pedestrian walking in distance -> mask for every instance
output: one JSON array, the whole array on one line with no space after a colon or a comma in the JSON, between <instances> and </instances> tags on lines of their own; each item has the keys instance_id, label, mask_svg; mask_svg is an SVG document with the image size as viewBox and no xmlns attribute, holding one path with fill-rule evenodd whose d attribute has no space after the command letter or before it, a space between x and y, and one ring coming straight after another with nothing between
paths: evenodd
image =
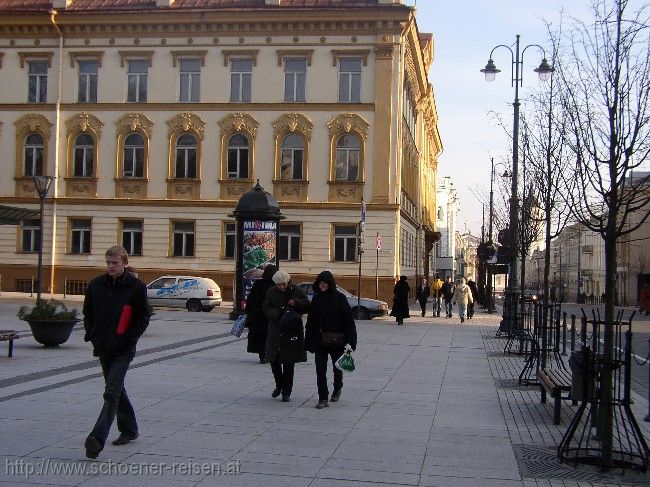
<instances>
[{"instance_id":1,"label":"pedestrian walking in distance","mask_svg":"<svg viewBox=\"0 0 650 487\"><path fill-rule=\"evenodd\" d=\"M475 281L471 280L467 280L467 285L471 289L472 302L468 303L467 310L467 318L472 320L474 313L475 305L478 299L478 289Z\"/></svg>"},{"instance_id":2,"label":"pedestrian walking in distance","mask_svg":"<svg viewBox=\"0 0 650 487\"><path fill-rule=\"evenodd\" d=\"M304 346L304 332L302 322L299 318L286 321L281 321L285 313L294 312L300 315L305 313L309 307L309 302L304 292L297 286L290 284L290 275L283 271L277 271L272 278L275 285L268 289L263 306L264 314L269 321L267 338L265 350L265 357L270 363L276 386L271 396L275 398L282 394L282 402L288 402L292 391L294 372L295 362L306 362L306 354Z\"/></svg>"},{"instance_id":3,"label":"pedestrian walking in distance","mask_svg":"<svg viewBox=\"0 0 650 487\"><path fill-rule=\"evenodd\" d=\"M439 317L440 315L442 304L442 291L443 281L440 279L437 273L432 284L432 291L433 313L433 317Z\"/></svg>"},{"instance_id":4,"label":"pedestrian walking in distance","mask_svg":"<svg viewBox=\"0 0 650 487\"><path fill-rule=\"evenodd\" d=\"M246 310L247 318L246 325L249 329L247 339L247 352L258 354L260 363L266 363L265 351L268 327L268 320L264 314L263 305L268 289L275 285L272 278L278 268L275 265L269 264L264 269L261 279L259 279L253 284L246 301Z\"/></svg>"},{"instance_id":5,"label":"pedestrian walking in distance","mask_svg":"<svg viewBox=\"0 0 650 487\"><path fill-rule=\"evenodd\" d=\"M314 292L307 320L305 339L306 350L314 354L316 370L318 394L319 398L315 408L322 409L329 406L327 375L328 358L331 358L334 377L333 391L329 401L336 402L340 399L343 382L343 372L334 366L343 353L347 344L355 351L357 343L357 337L356 328L351 308L345 295L338 291L332 273L328 271L322 271L317 277L312 287Z\"/></svg>"},{"instance_id":6,"label":"pedestrian walking in distance","mask_svg":"<svg viewBox=\"0 0 650 487\"><path fill-rule=\"evenodd\" d=\"M426 313L426 306L428 299L430 295L430 290L426 279L422 279L421 284L418 288L417 293L417 299L420 305L421 309L421 316L424 317Z\"/></svg>"},{"instance_id":7,"label":"pedestrian walking in distance","mask_svg":"<svg viewBox=\"0 0 650 487\"><path fill-rule=\"evenodd\" d=\"M453 302L458 304L458 309L461 323L465 322L466 311L469 304L473 303L473 299L471 289L466 283L465 279L461 277L459 285L456 288L453 297Z\"/></svg>"},{"instance_id":8,"label":"pedestrian walking in distance","mask_svg":"<svg viewBox=\"0 0 650 487\"><path fill-rule=\"evenodd\" d=\"M453 314L453 297L455 289L451 276L447 276L446 280L442 286L441 290L445 304L446 316L447 318L451 318Z\"/></svg>"},{"instance_id":9,"label":"pedestrian walking in distance","mask_svg":"<svg viewBox=\"0 0 650 487\"><path fill-rule=\"evenodd\" d=\"M125 376L136 352L136 344L148 326L150 317L145 284L124 268L128 265L127 251L122 246L113 246L106 251L105 258L108 272L91 280L86 291L83 306L83 313L85 333L84 340L92 342L94 355L99 358L105 382L104 403L94 428L85 441L86 456L95 459L103 449L113 422L117 415L117 426L121 435L111 443L117 445L124 445L136 439L139 433L134 410L124 387Z\"/></svg>"},{"instance_id":10,"label":"pedestrian walking in distance","mask_svg":"<svg viewBox=\"0 0 650 487\"><path fill-rule=\"evenodd\" d=\"M397 325L402 325L404 318L410 318L408 301L409 297L410 289L406 276L401 276L399 280L394 287L393 294L394 295L393 304L390 315L396 318Z\"/></svg>"}]
</instances>

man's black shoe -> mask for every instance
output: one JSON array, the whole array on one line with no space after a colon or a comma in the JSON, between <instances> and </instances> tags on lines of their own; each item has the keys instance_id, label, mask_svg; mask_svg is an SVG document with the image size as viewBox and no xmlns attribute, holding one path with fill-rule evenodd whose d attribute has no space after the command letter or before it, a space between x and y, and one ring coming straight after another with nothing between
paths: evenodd
<instances>
[{"instance_id":1,"label":"man's black shoe","mask_svg":"<svg viewBox=\"0 0 650 487\"><path fill-rule=\"evenodd\" d=\"M290 396L288 395L283 395L282 398L282 402L289 402L290 400Z\"/></svg>"},{"instance_id":2,"label":"man's black shoe","mask_svg":"<svg viewBox=\"0 0 650 487\"><path fill-rule=\"evenodd\" d=\"M281 393L281 389L276 387L273 391L271 395L273 398L277 398Z\"/></svg>"},{"instance_id":3,"label":"man's black shoe","mask_svg":"<svg viewBox=\"0 0 650 487\"><path fill-rule=\"evenodd\" d=\"M101 444L98 439L91 435L90 434L85 441L86 456L91 459L96 459L103 448Z\"/></svg>"},{"instance_id":4,"label":"man's black shoe","mask_svg":"<svg viewBox=\"0 0 650 487\"><path fill-rule=\"evenodd\" d=\"M122 433L121 433L117 439L112 442L112 445L119 446L127 444L132 441L138 438L139 435L137 433L133 435L129 435Z\"/></svg>"}]
</instances>

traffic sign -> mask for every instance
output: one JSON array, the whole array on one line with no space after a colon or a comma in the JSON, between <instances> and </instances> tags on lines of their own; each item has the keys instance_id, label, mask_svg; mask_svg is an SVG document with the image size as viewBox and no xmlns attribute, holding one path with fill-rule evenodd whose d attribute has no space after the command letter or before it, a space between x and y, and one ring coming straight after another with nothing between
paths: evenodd
<instances>
[{"instance_id":1,"label":"traffic sign","mask_svg":"<svg viewBox=\"0 0 650 487\"><path fill-rule=\"evenodd\" d=\"M378 234L377 233L376 240L376 250L381 250L381 236Z\"/></svg>"}]
</instances>

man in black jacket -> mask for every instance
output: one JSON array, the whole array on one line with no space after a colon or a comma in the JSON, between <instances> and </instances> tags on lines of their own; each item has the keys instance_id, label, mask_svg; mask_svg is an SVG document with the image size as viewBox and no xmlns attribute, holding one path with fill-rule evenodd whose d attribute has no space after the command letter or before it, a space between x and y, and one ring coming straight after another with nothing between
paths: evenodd
<instances>
[{"instance_id":1,"label":"man in black jacket","mask_svg":"<svg viewBox=\"0 0 650 487\"><path fill-rule=\"evenodd\" d=\"M422 279L421 285L418 287L416 297L420 305L421 309L421 314L423 318L426 313L426 306L428 299L430 295L430 290L426 279Z\"/></svg>"},{"instance_id":2,"label":"man in black jacket","mask_svg":"<svg viewBox=\"0 0 650 487\"><path fill-rule=\"evenodd\" d=\"M453 311L453 305L452 301L454 293L455 288L451 276L447 276L446 281L443 285L441 290L445 303L446 317L451 319Z\"/></svg>"},{"instance_id":3,"label":"man in black jacket","mask_svg":"<svg viewBox=\"0 0 650 487\"><path fill-rule=\"evenodd\" d=\"M138 429L134 411L124 388L125 375L136 351L136 343L149 324L149 313L145 285L126 269L128 258L126 250L118 245L108 249L105 255L108 272L92 280L88 285L83 306L85 341L91 341L94 349L93 354L99 358L105 380L104 404L95 426L85 442L86 456L95 459L103 448L113 421L117 415L117 424L120 435L112 444L122 446L138 437Z\"/></svg>"}]
</instances>

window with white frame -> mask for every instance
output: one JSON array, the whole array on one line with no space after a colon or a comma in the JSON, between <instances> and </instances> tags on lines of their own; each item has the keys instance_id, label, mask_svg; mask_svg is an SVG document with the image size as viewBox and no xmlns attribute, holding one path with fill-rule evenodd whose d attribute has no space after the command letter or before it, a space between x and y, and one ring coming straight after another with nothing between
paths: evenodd
<instances>
[{"instance_id":1,"label":"window with white frame","mask_svg":"<svg viewBox=\"0 0 650 487\"><path fill-rule=\"evenodd\" d=\"M300 135L294 134L289 134L282 140L282 155L280 173L280 179L285 180L303 180L304 145L304 140Z\"/></svg>"},{"instance_id":2,"label":"window with white frame","mask_svg":"<svg viewBox=\"0 0 650 487\"><path fill-rule=\"evenodd\" d=\"M201 61L200 59L180 59L180 96L179 100L182 102L200 102L200 83Z\"/></svg>"},{"instance_id":3,"label":"window with white frame","mask_svg":"<svg viewBox=\"0 0 650 487\"><path fill-rule=\"evenodd\" d=\"M144 175L144 158L145 160L144 147L145 143L142 135L138 133L131 133L125 138L123 152L123 172L122 176L125 178L142 178Z\"/></svg>"},{"instance_id":4,"label":"window with white frame","mask_svg":"<svg viewBox=\"0 0 650 487\"><path fill-rule=\"evenodd\" d=\"M344 103L359 103L361 99L361 74L362 58L339 58L339 102Z\"/></svg>"},{"instance_id":5,"label":"window with white frame","mask_svg":"<svg viewBox=\"0 0 650 487\"><path fill-rule=\"evenodd\" d=\"M70 254L91 254L91 220L87 219L71 219L70 248Z\"/></svg>"},{"instance_id":6,"label":"window with white frame","mask_svg":"<svg viewBox=\"0 0 650 487\"><path fill-rule=\"evenodd\" d=\"M223 254L224 258L231 259L235 257L236 231L236 223L227 222L223 224L224 226L223 232L224 236L223 249Z\"/></svg>"},{"instance_id":7,"label":"window with white frame","mask_svg":"<svg viewBox=\"0 0 650 487\"><path fill-rule=\"evenodd\" d=\"M84 61L78 61L78 67L79 71L78 78L78 102L83 103L97 103L98 73L98 61L94 60L86 60Z\"/></svg>"},{"instance_id":8,"label":"window with white frame","mask_svg":"<svg viewBox=\"0 0 650 487\"><path fill-rule=\"evenodd\" d=\"M284 102L305 102L305 91L307 64L307 60L304 58L285 58L284 62L285 64L285 85Z\"/></svg>"},{"instance_id":9,"label":"window with white frame","mask_svg":"<svg viewBox=\"0 0 650 487\"><path fill-rule=\"evenodd\" d=\"M28 61L28 102L33 103L45 103L47 99L47 88L48 66L48 61Z\"/></svg>"},{"instance_id":10,"label":"window with white frame","mask_svg":"<svg viewBox=\"0 0 650 487\"><path fill-rule=\"evenodd\" d=\"M21 222L21 248L22 252L36 252L39 250L40 240L40 219L28 219Z\"/></svg>"},{"instance_id":11,"label":"window with white frame","mask_svg":"<svg viewBox=\"0 0 650 487\"><path fill-rule=\"evenodd\" d=\"M127 101L135 103L147 101L147 84L149 61L145 60L128 60L128 72L127 76L128 82L128 86Z\"/></svg>"},{"instance_id":12,"label":"window with white frame","mask_svg":"<svg viewBox=\"0 0 650 487\"><path fill-rule=\"evenodd\" d=\"M335 179L339 181L357 181L359 177L360 146L358 137L353 134L343 134L338 139L336 145L335 174Z\"/></svg>"},{"instance_id":13,"label":"window with white frame","mask_svg":"<svg viewBox=\"0 0 650 487\"><path fill-rule=\"evenodd\" d=\"M196 178L197 174L197 169L196 165L197 157L197 144L196 137L190 134L183 134L177 139L176 146L175 177L178 178Z\"/></svg>"},{"instance_id":14,"label":"window with white frame","mask_svg":"<svg viewBox=\"0 0 650 487\"><path fill-rule=\"evenodd\" d=\"M190 257L194 256L195 234L195 222L173 222L173 246L172 255L175 257Z\"/></svg>"},{"instance_id":15,"label":"window with white frame","mask_svg":"<svg viewBox=\"0 0 650 487\"><path fill-rule=\"evenodd\" d=\"M280 223L280 238L278 248L278 256L280 260L300 260L301 228L300 224Z\"/></svg>"},{"instance_id":16,"label":"window with white frame","mask_svg":"<svg viewBox=\"0 0 650 487\"><path fill-rule=\"evenodd\" d=\"M126 249L128 255L135 256L142 256L143 228L143 222L140 220L122 220L121 223L122 246Z\"/></svg>"},{"instance_id":17,"label":"window with white frame","mask_svg":"<svg viewBox=\"0 0 650 487\"><path fill-rule=\"evenodd\" d=\"M352 262L356 261L357 249L357 225L335 225L333 234L334 244L334 261L343 262Z\"/></svg>"},{"instance_id":18,"label":"window with white frame","mask_svg":"<svg viewBox=\"0 0 650 487\"><path fill-rule=\"evenodd\" d=\"M229 138L227 152L227 173L226 175L228 179L247 179L249 174L248 168L249 158L249 145L247 137L242 134L234 134Z\"/></svg>"},{"instance_id":19,"label":"window with white frame","mask_svg":"<svg viewBox=\"0 0 650 487\"><path fill-rule=\"evenodd\" d=\"M231 89L230 102L250 102L251 96L252 60L248 59L233 59L231 62Z\"/></svg>"},{"instance_id":20,"label":"window with white frame","mask_svg":"<svg viewBox=\"0 0 650 487\"><path fill-rule=\"evenodd\" d=\"M74 177L93 177L94 153L95 146L92 136L86 133L82 133L75 139L74 150L74 164L73 173Z\"/></svg>"},{"instance_id":21,"label":"window with white frame","mask_svg":"<svg viewBox=\"0 0 650 487\"><path fill-rule=\"evenodd\" d=\"M25 140L24 153L24 176L36 176L43 175L44 142L42 136L39 134L32 133L27 136Z\"/></svg>"}]
</instances>

